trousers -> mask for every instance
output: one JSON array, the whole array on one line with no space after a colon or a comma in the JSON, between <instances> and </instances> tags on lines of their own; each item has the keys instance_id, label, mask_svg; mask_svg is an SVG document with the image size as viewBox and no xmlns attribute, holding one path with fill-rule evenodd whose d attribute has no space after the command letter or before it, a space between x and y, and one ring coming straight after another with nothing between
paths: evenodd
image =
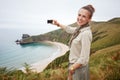
<instances>
[{"instance_id":1,"label":"trousers","mask_svg":"<svg viewBox=\"0 0 120 80\"><path fill-rule=\"evenodd\" d=\"M81 66L80 68L76 69L74 74L72 76L72 80L89 80L89 69L88 64L85 66ZM72 64L71 62L69 65L69 68ZM68 80L70 80L69 77Z\"/></svg>"}]
</instances>

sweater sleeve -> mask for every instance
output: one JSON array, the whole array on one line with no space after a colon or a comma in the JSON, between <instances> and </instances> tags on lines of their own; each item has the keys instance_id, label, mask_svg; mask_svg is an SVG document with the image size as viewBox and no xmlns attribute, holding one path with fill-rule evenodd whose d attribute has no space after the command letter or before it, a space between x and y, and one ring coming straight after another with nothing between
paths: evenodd
<instances>
[{"instance_id":1,"label":"sweater sleeve","mask_svg":"<svg viewBox=\"0 0 120 80\"><path fill-rule=\"evenodd\" d=\"M63 29L68 33L73 34L76 28L76 27L67 26Z\"/></svg>"}]
</instances>

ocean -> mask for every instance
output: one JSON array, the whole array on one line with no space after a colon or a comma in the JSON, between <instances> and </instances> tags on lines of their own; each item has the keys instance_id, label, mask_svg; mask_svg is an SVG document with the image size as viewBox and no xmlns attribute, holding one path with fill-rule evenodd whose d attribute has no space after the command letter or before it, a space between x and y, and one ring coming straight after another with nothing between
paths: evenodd
<instances>
[{"instance_id":1,"label":"ocean","mask_svg":"<svg viewBox=\"0 0 120 80\"><path fill-rule=\"evenodd\" d=\"M33 31L33 29L28 29L30 30L22 28L21 29L11 28L13 29L4 28L0 28L0 67L14 68L18 68L16 69L23 67L23 66L25 63L30 64L36 63L37 62L41 60L43 60L47 58L58 50L57 49L55 46L49 45L42 43L35 43L24 45L20 45L15 43L15 42L17 39L21 39L22 38L22 34L26 33L24 34L28 33L32 35L32 32L35 32L36 30ZM39 32L38 35L40 34ZM39 31L40 33L40 30Z\"/></svg>"}]
</instances>

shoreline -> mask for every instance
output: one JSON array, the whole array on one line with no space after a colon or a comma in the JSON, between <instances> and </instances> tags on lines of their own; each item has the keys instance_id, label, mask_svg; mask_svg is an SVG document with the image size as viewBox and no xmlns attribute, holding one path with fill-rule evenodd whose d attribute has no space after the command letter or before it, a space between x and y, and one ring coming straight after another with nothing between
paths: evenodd
<instances>
[{"instance_id":1,"label":"shoreline","mask_svg":"<svg viewBox=\"0 0 120 80\"><path fill-rule=\"evenodd\" d=\"M50 57L43 60L37 62L30 65L31 67L30 68L33 72L37 72L38 73L43 71L48 65L49 64L54 60L59 57L65 54L69 49L70 48L66 45L62 43L58 42L46 41L42 41L43 43L50 44L56 47L57 47L57 51L53 53ZM25 70L25 68L23 67L19 69L26 73Z\"/></svg>"}]
</instances>

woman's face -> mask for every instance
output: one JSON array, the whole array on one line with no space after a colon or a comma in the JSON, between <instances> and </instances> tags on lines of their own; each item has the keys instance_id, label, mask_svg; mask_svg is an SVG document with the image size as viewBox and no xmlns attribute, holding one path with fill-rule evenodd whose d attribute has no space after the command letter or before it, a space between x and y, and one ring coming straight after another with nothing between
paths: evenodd
<instances>
[{"instance_id":1,"label":"woman's face","mask_svg":"<svg viewBox=\"0 0 120 80\"><path fill-rule=\"evenodd\" d=\"M78 25L81 26L86 24L86 23L90 22L91 18L90 17L90 12L88 10L84 9L80 9L78 13L77 22Z\"/></svg>"}]
</instances>

